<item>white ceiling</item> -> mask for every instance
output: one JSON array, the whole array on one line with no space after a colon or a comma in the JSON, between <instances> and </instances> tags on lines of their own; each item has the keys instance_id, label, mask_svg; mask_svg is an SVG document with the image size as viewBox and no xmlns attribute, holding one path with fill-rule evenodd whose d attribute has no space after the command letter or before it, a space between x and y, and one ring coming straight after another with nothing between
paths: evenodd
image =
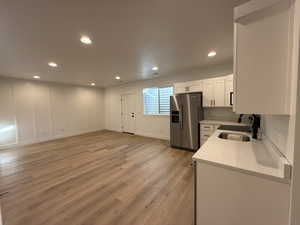
<instances>
[{"instance_id":1,"label":"white ceiling","mask_svg":"<svg viewBox=\"0 0 300 225\"><path fill-rule=\"evenodd\" d=\"M91 82L95 82L97 86L104 87L121 82L114 79L117 75L121 77L122 81L129 81L153 78L152 66L159 66L159 76L174 74L181 71L221 63L232 59L233 53L233 7L248 0L84 0L2 0L0 4L0 75L32 79L32 75L39 75L42 80L87 85ZM92 46L84 46L79 40L82 34L90 36L93 41ZM207 53L213 49L217 51L217 57L208 59ZM50 61L54 61L60 66L55 69L51 68L46 64Z\"/></svg>"}]
</instances>

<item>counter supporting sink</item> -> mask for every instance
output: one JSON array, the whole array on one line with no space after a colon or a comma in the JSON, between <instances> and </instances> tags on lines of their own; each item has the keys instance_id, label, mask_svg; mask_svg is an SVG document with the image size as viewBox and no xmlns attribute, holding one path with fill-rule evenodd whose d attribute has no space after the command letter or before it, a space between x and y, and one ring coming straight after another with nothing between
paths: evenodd
<instances>
[{"instance_id":1,"label":"counter supporting sink","mask_svg":"<svg viewBox=\"0 0 300 225\"><path fill-rule=\"evenodd\" d=\"M231 133L223 132L219 134L218 137L222 139L231 140L244 142L248 142L250 141L250 137L246 135L242 134L234 133Z\"/></svg>"}]
</instances>

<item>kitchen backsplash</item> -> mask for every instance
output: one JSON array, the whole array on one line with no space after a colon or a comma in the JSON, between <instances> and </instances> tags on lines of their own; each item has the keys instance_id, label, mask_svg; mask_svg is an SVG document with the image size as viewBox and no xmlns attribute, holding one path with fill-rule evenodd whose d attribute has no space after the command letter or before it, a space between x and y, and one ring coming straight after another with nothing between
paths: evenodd
<instances>
[{"instance_id":1,"label":"kitchen backsplash","mask_svg":"<svg viewBox=\"0 0 300 225\"><path fill-rule=\"evenodd\" d=\"M290 118L289 116L271 115L264 115L262 118L262 126L263 132L269 139L278 149L284 155L290 160L289 154L287 146L289 129L289 122Z\"/></svg>"},{"instance_id":2,"label":"kitchen backsplash","mask_svg":"<svg viewBox=\"0 0 300 225\"><path fill-rule=\"evenodd\" d=\"M213 108L204 108L204 119L207 120L215 120L226 121L230 121L237 122L239 115L233 112L232 109L233 108L225 107L215 107Z\"/></svg>"}]
</instances>

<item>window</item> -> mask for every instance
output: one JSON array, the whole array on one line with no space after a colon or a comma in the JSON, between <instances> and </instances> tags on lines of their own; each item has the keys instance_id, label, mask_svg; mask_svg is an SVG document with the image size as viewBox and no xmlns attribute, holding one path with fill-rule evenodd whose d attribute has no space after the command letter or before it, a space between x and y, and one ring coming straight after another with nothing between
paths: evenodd
<instances>
[{"instance_id":1,"label":"window","mask_svg":"<svg viewBox=\"0 0 300 225\"><path fill-rule=\"evenodd\" d=\"M169 115L170 113L170 98L173 94L173 87L165 87L163 88L147 88L143 89L144 109L144 114L147 115Z\"/></svg>"}]
</instances>

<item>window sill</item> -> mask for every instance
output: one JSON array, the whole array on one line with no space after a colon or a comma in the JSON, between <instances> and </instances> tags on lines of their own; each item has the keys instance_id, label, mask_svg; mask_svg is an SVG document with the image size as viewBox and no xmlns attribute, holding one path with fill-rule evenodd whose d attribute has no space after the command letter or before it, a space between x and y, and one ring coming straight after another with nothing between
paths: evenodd
<instances>
[{"instance_id":1,"label":"window sill","mask_svg":"<svg viewBox=\"0 0 300 225\"><path fill-rule=\"evenodd\" d=\"M145 116L171 116L168 114L142 114Z\"/></svg>"}]
</instances>

